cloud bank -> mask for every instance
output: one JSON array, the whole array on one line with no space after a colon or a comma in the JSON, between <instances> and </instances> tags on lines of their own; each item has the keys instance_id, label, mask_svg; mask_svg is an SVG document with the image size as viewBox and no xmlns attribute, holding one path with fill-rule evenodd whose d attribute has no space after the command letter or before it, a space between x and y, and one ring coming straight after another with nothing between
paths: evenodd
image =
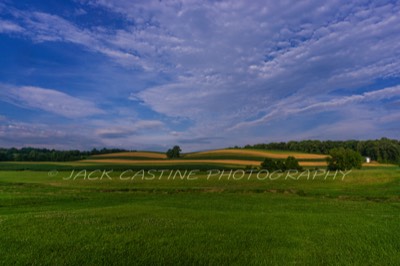
<instances>
[{"instance_id":1,"label":"cloud bank","mask_svg":"<svg viewBox=\"0 0 400 266\"><path fill-rule=\"evenodd\" d=\"M111 75L101 77L116 85L112 89L100 84L93 95L94 102L71 96L80 94L71 85L71 94L32 85L6 84L18 88L2 90L2 100L23 108L32 108L74 119L81 118L95 132L99 142L109 145L119 145L122 139L131 145L155 145L162 147L181 142L185 149L201 149L265 141L310 138L352 138L397 137L398 129L390 125L398 116L400 59L400 6L396 1L355 1L348 3L337 1L251 1L175 1L82 0L76 2L73 10L66 12L43 10L34 6L27 8L10 5L1 9L0 33L11 38L29 40L35 46L66 44L73 45L82 56L96 56L97 62L105 66L113 65L114 70L129 78L132 84L130 92L117 86L120 80ZM98 97L105 93L109 95L122 95L112 100ZM120 107L130 111L119 113ZM107 111L98 105L107 105ZM74 102L75 108L68 107Z\"/></svg>"}]
</instances>

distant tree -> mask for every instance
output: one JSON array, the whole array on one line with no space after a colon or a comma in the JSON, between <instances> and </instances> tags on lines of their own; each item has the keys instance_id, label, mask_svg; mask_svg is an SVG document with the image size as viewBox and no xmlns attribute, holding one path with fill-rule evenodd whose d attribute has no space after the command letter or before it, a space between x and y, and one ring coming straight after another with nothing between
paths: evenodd
<instances>
[{"instance_id":1,"label":"distant tree","mask_svg":"<svg viewBox=\"0 0 400 266\"><path fill-rule=\"evenodd\" d=\"M166 152L167 158L179 158L180 156L180 152L182 151L180 147L176 145L177 146L175 146L171 149L170 149Z\"/></svg>"},{"instance_id":2,"label":"distant tree","mask_svg":"<svg viewBox=\"0 0 400 266\"><path fill-rule=\"evenodd\" d=\"M286 160L276 160L269 158L265 158L265 159L261 164L261 168L270 171L274 171L279 170L283 171L290 170L297 170L302 171L303 169L299 164L298 160L294 157L293 156L289 156Z\"/></svg>"},{"instance_id":3,"label":"distant tree","mask_svg":"<svg viewBox=\"0 0 400 266\"><path fill-rule=\"evenodd\" d=\"M378 158L379 149L378 148L378 141L368 140L366 141L362 141L358 143L357 147L357 151L361 154L367 157L370 157L372 161L373 160L377 160Z\"/></svg>"},{"instance_id":4,"label":"distant tree","mask_svg":"<svg viewBox=\"0 0 400 266\"><path fill-rule=\"evenodd\" d=\"M400 149L399 145L396 145L396 143L386 138L382 138L378 143L377 152L377 160L382 163L389 163L391 162L396 163L400 162Z\"/></svg>"},{"instance_id":5,"label":"distant tree","mask_svg":"<svg viewBox=\"0 0 400 266\"><path fill-rule=\"evenodd\" d=\"M285 163L284 164L286 169L284 170L297 170L301 171L303 170L301 166L300 166L298 161L295 157L291 156L289 156L285 161Z\"/></svg>"},{"instance_id":6,"label":"distant tree","mask_svg":"<svg viewBox=\"0 0 400 266\"><path fill-rule=\"evenodd\" d=\"M328 169L329 170L348 170L354 168L360 169L362 165L363 159L363 157L357 152L351 149L339 148L335 148L330 151L330 157L327 157Z\"/></svg>"},{"instance_id":7,"label":"distant tree","mask_svg":"<svg viewBox=\"0 0 400 266\"><path fill-rule=\"evenodd\" d=\"M7 157L6 152L2 151L0 151L0 161L6 161L7 159Z\"/></svg>"},{"instance_id":8,"label":"distant tree","mask_svg":"<svg viewBox=\"0 0 400 266\"><path fill-rule=\"evenodd\" d=\"M276 160L276 166L278 170L280 170L284 171L288 170L287 165L286 167L285 161L281 160Z\"/></svg>"},{"instance_id":9,"label":"distant tree","mask_svg":"<svg viewBox=\"0 0 400 266\"><path fill-rule=\"evenodd\" d=\"M275 171L280 169L278 167L276 161L270 158L265 158L263 162L261 164L261 168L264 169L268 170L269 171Z\"/></svg>"}]
</instances>

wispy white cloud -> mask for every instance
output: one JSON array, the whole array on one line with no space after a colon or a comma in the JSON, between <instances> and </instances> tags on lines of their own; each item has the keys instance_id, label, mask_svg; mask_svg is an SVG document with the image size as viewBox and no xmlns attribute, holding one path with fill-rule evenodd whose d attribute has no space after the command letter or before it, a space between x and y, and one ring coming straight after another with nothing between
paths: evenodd
<instances>
[{"instance_id":1,"label":"wispy white cloud","mask_svg":"<svg viewBox=\"0 0 400 266\"><path fill-rule=\"evenodd\" d=\"M150 129L159 128L165 125L164 124L164 123L158 120L141 120L134 123L134 127L137 129Z\"/></svg>"},{"instance_id":2,"label":"wispy white cloud","mask_svg":"<svg viewBox=\"0 0 400 266\"><path fill-rule=\"evenodd\" d=\"M164 126L163 122L156 120L141 120L135 122L131 124L117 125L112 126L110 125L106 128L97 129L96 134L103 138L110 139L125 138L137 135L142 131L147 130L153 130L160 129Z\"/></svg>"},{"instance_id":3,"label":"wispy white cloud","mask_svg":"<svg viewBox=\"0 0 400 266\"><path fill-rule=\"evenodd\" d=\"M38 147L60 149L66 150L75 149L87 150L96 147L103 147L101 140L95 138L88 133L91 133L81 126L74 130L74 129L67 125L54 124L34 123L19 122L13 121L9 121L6 123L0 124L0 147L15 147L19 148L24 147Z\"/></svg>"},{"instance_id":4,"label":"wispy white cloud","mask_svg":"<svg viewBox=\"0 0 400 266\"><path fill-rule=\"evenodd\" d=\"M0 19L0 33L7 33L18 32L22 32L23 30L23 28L16 24L9 21L3 20Z\"/></svg>"},{"instance_id":5,"label":"wispy white cloud","mask_svg":"<svg viewBox=\"0 0 400 266\"><path fill-rule=\"evenodd\" d=\"M36 11L32 12L11 9L10 12L16 20L18 24L6 22L0 26L0 33L9 31L16 32L31 39L36 42L64 42L71 43L83 46L85 49L100 53L126 66L138 65L138 57L126 50L120 49L111 45L108 45L108 33L100 29L82 28L63 18L57 15L50 14Z\"/></svg>"},{"instance_id":6,"label":"wispy white cloud","mask_svg":"<svg viewBox=\"0 0 400 266\"><path fill-rule=\"evenodd\" d=\"M324 112L330 109L334 110L338 108L343 106L361 102L366 101L379 101L384 99L388 99L400 96L400 86L393 86L395 87L384 88L384 89L367 92L359 95L354 95L331 100L327 101L322 101L315 103L310 104L306 106L300 107L295 107L288 105L282 105L281 108L278 108L262 117L256 120L238 123L238 124L231 128L231 130L236 129L242 127L246 127L258 125L269 121L273 119L280 118L291 115L297 115L306 112L311 112L315 113Z\"/></svg>"},{"instance_id":7,"label":"wispy white cloud","mask_svg":"<svg viewBox=\"0 0 400 266\"><path fill-rule=\"evenodd\" d=\"M77 98L56 90L40 88L38 87L24 86L18 87L0 84L0 90L1 100L25 108L37 109L70 118L81 118L101 114L105 113L93 103L87 100Z\"/></svg>"}]
</instances>

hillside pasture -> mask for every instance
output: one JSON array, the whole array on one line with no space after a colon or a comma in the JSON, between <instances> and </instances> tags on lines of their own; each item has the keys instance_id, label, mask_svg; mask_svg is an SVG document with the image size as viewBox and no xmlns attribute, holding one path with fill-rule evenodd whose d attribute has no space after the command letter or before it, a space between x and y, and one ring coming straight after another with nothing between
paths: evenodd
<instances>
[{"instance_id":1,"label":"hillside pasture","mask_svg":"<svg viewBox=\"0 0 400 266\"><path fill-rule=\"evenodd\" d=\"M99 158L97 159L104 158L131 158L133 159L138 158L143 159L141 158L154 159L165 159L167 158L165 153L152 152L142 151L139 151L135 152L125 152L113 153L90 156L94 159Z\"/></svg>"},{"instance_id":2,"label":"hillside pasture","mask_svg":"<svg viewBox=\"0 0 400 266\"><path fill-rule=\"evenodd\" d=\"M285 159L289 156L292 156L299 160L305 159L306 160L325 160L327 155L316 154L300 153L298 152L280 151L258 150L242 149L222 149L218 150L214 150L198 152L185 154L183 158L188 158L192 159L197 158L214 158L220 156L230 156L236 158L241 158L245 157L247 158L252 157L259 158L266 158L266 157L274 159Z\"/></svg>"},{"instance_id":3,"label":"hillside pasture","mask_svg":"<svg viewBox=\"0 0 400 266\"><path fill-rule=\"evenodd\" d=\"M94 163L98 163L102 164L103 163L110 164L141 165L147 166L152 165L166 165L164 166L173 165L181 165L183 166L191 164L204 164L227 165L231 165L244 166L248 165L255 166L260 166L260 161L236 160L211 160L213 159L206 160L202 159L194 160L196 159L190 160L186 159L186 160L181 159L165 160L139 160L117 159L90 159L82 161L83 162Z\"/></svg>"},{"instance_id":4,"label":"hillside pasture","mask_svg":"<svg viewBox=\"0 0 400 266\"><path fill-rule=\"evenodd\" d=\"M263 160L267 157L275 159L286 159L289 155L297 158L302 166L312 167L327 166L325 161L326 155L300 153L294 152L269 151L237 149L222 149L220 150L215 150L191 153L183 154L182 158L170 160L166 158L165 154L158 153L138 152L119 153L109 154L105 154L97 156L93 156L87 160L83 160L80 162L102 164L118 164L152 166L184 166L196 164L202 164L239 167L248 166L256 167L260 165Z\"/></svg>"},{"instance_id":5,"label":"hillside pasture","mask_svg":"<svg viewBox=\"0 0 400 266\"><path fill-rule=\"evenodd\" d=\"M222 179L217 175L208 176L208 172L198 172L193 180L166 177L150 179L141 179L139 174L135 179L120 179L121 172L110 173L112 178L90 180L86 178L66 179L72 172L60 172L55 176L49 176L47 172L33 171L0 171L0 265L228 265L400 265L400 212L400 171L398 167L370 168L355 170L344 179L320 178L313 180L269 179L261 180L254 177L236 180L225 173Z\"/></svg>"},{"instance_id":6,"label":"hillside pasture","mask_svg":"<svg viewBox=\"0 0 400 266\"><path fill-rule=\"evenodd\" d=\"M147 169L151 168L158 169L164 168L169 169L177 169L181 168L188 169L195 169L232 168L259 167L261 163L266 157L278 160L283 160L290 156L297 158L301 166L308 168L324 168L327 166L326 159L327 155L317 154L312 154L284 151L262 150L238 149L221 149L219 150L213 150L183 154L181 158L177 159L168 159L164 153L139 151L137 152L123 152L95 155L83 160L78 161L64 162L0 162L0 170L61 170L84 169L94 169L98 168L105 169L138 169L143 168ZM372 168L381 167L392 167L395 165L389 164L380 164L375 161L370 163L364 163L363 166Z\"/></svg>"}]
</instances>

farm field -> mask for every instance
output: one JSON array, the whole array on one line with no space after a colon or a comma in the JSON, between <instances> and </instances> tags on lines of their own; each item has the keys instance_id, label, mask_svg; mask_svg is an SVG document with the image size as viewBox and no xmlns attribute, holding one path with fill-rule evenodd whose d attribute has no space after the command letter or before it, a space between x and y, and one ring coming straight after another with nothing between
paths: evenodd
<instances>
[{"instance_id":1,"label":"farm field","mask_svg":"<svg viewBox=\"0 0 400 266\"><path fill-rule=\"evenodd\" d=\"M303 159L307 159L324 160L326 157L326 155L295 152L285 151L260 150L249 149L221 149L217 150L213 150L186 154L186 158L201 158L220 157L224 156L233 158L242 157L248 157L263 158L267 157L275 159L284 159L288 156L293 156L300 160Z\"/></svg>"},{"instance_id":2,"label":"farm field","mask_svg":"<svg viewBox=\"0 0 400 266\"><path fill-rule=\"evenodd\" d=\"M293 155L298 160L300 165L306 168L325 168L327 155L317 154L311 154L295 152L262 150L238 149L223 149L221 150L215 150L184 154L178 159L167 159L165 153L149 152L140 151L138 152L126 152L106 154L92 156L84 160L69 162L0 162L0 170L51 170L55 169L62 170L85 169L90 169L94 170L99 168L104 169L135 169L139 170L144 168L149 169L200 169L204 170L216 168L221 169L243 168L246 167L257 168L266 157L281 160ZM363 166L372 167L392 167L395 165L387 164L380 164L376 162L372 162Z\"/></svg>"},{"instance_id":3,"label":"farm field","mask_svg":"<svg viewBox=\"0 0 400 266\"><path fill-rule=\"evenodd\" d=\"M115 264L124 265L180 265L197 264L224 265L228 264L245 265L399 265L400 258L400 168L395 166L373 166L348 172L345 177L320 174L313 179L303 175L296 180L284 174L280 178L237 170L194 171L190 177L184 170L156 171L116 170L103 175L102 171L89 170L31 171L0 171L0 264L103 265Z\"/></svg>"},{"instance_id":4,"label":"farm field","mask_svg":"<svg viewBox=\"0 0 400 266\"><path fill-rule=\"evenodd\" d=\"M154 166L178 165L182 167L193 165L206 165L232 167L242 167L246 166L255 167L259 166L262 161L267 157L275 159L284 159L289 156L293 156L299 160L300 165L313 167L326 166L326 155L316 154L311 154L295 152L271 151L243 149L222 149L218 150L213 150L184 154L180 159L167 160L165 154L159 153L137 152L132 152L108 154L93 156L88 159L80 161L87 163L116 164Z\"/></svg>"}]
</instances>

